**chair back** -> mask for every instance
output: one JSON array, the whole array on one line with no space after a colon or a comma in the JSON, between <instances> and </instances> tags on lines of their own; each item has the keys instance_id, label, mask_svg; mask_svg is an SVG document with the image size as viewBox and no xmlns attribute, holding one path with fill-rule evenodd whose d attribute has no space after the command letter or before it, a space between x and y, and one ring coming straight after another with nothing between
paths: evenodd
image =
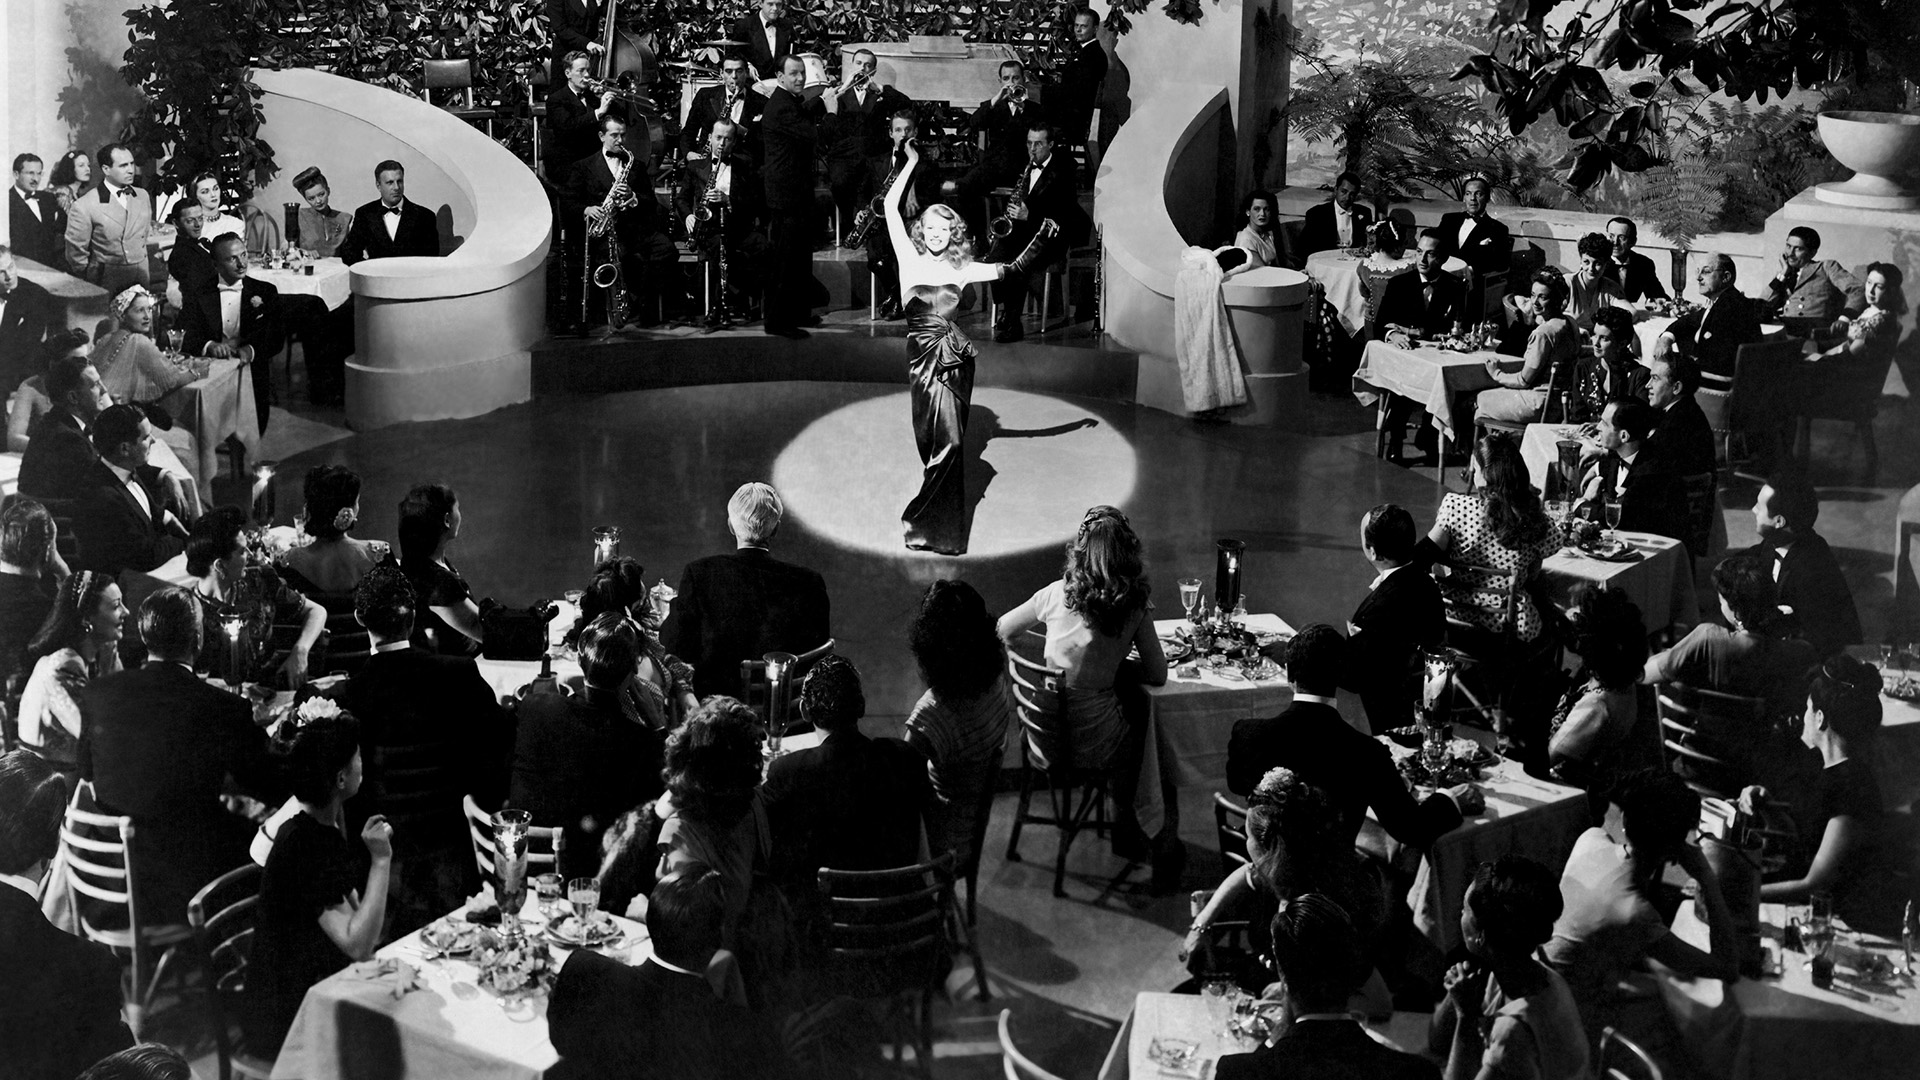
<instances>
[{"instance_id":1,"label":"chair back","mask_svg":"<svg viewBox=\"0 0 1920 1080\"><path fill-rule=\"evenodd\" d=\"M1281 250L1285 251L1292 267L1297 269L1304 264L1305 255L1300 254L1304 245L1304 219L1289 219L1280 222L1277 229Z\"/></svg>"},{"instance_id":2,"label":"chair back","mask_svg":"<svg viewBox=\"0 0 1920 1080\"><path fill-rule=\"evenodd\" d=\"M1448 576L1463 575L1463 581L1476 591L1491 591L1502 597L1499 632L1505 634L1517 634L1520 597L1526 584L1518 573L1468 564L1455 564L1447 568ZM1449 617L1449 626L1466 626ZM1441 564L1435 564L1435 577L1440 577Z\"/></svg>"},{"instance_id":3,"label":"chair back","mask_svg":"<svg viewBox=\"0 0 1920 1080\"><path fill-rule=\"evenodd\" d=\"M123 948L141 937L142 925L136 894L134 861L136 826L131 817L100 813L92 781L80 780L75 788L62 824L60 842L66 864L69 884L76 896L112 908L125 908L127 930L97 929L87 917L88 904L79 903L79 922L84 938Z\"/></svg>"},{"instance_id":4,"label":"chair back","mask_svg":"<svg viewBox=\"0 0 1920 1080\"><path fill-rule=\"evenodd\" d=\"M1023 752L1028 765L1037 768L1066 768L1070 763L1058 760L1046 761L1036 748L1036 743L1053 747L1055 759L1070 751L1070 741L1055 737L1064 714L1064 670L1029 660L1010 647L1008 657L1010 686L1016 714L1023 732Z\"/></svg>"},{"instance_id":5,"label":"chair back","mask_svg":"<svg viewBox=\"0 0 1920 1080\"><path fill-rule=\"evenodd\" d=\"M1663 1080L1663 1072L1649 1054L1635 1042L1611 1026L1606 1026L1600 1039L1596 1074L1603 1080Z\"/></svg>"},{"instance_id":6,"label":"chair back","mask_svg":"<svg viewBox=\"0 0 1920 1080\"><path fill-rule=\"evenodd\" d=\"M1249 865L1250 859L1247 848L1247 808L1221 792L1215 792L1213 798L1217 840L1221 857L1223 877L1230 874L1240 866Z\"/></svg>"},{"instance_id":7,"label":"chair back","mask_svg":"<svg viewBox=\"0 0 1920 1080\"><path fill-rule=\"evenodd\" d=\"M1682 476L1687 505L1686 534L1682 539L1689 554L1696 559L1708 555L1713 523L1718 512L1715 474L1710 471Z\"/></svg>"},{"instance_id":8,"label":"chair back","mask_svg":"<svg viewBox=\"0 0 1920 1080\"><path fill-rule=\"evenodd\" d=\"M467 59L453 59L443 60L427 59L425 63L424 79L430 101L434 89L464 91L458 98L468 108L473 107L473 86L471 61Z\"/></svg>"},{"instance_id":9,"label":"chair back","mask_svg":"<svg viewBox=\"0 0 1920 1080\"><path fill-rule=\"evenodd\" d=\"M1059 1076L1043 1068L1024 1055L1014 1043L1010 1030L1011 1009L1002 1009L998 1021L998 1037L1002 1056L1004 1080L1062 1080ZM1104 1069L1101 1075L1108 1075Z\"/></svg>"},{"instance_id":10,"label":"chair back","mask_svg":"<svg viewBox=\"0 0 1920 1080\"><path fill-rule=\"evenodd\" d=\"M482 809L470 795L462 795L462 804L477 868L484 879L493 880L496 850L492 835L492 813ZM564 828L535 826L528 829L528 874L533 875L558 870L558 861L565 845Z\"/></svg>"},{"instance_id":11,"label":"chair back","mask_svg":"<svg viewBox=\"0 0 1920 1080\"><path fill-rule=\"evenodd\" d=\"M224 874L199 890L188 903L188 921L206 968L222 1079L230 1076L232 1054L227 1032L246 1004L246 977L257 918L258 897L262 868L250 862Z\"/></svg>"},{"instance_id":12,"label":"chair back","mask_svg":"<svg viewBox=\"0 0 1920 1080\"><path fill-rule=\"evenodd\" d=\"M862 996L881 996L924 987L943 974L943 963L957 945L953 931L959 914L954 901L954 858L949 851L932 860L898 868L867 871L819 869L816 879L824 910L821 944L829 965L843 972L861 972Z\"/></svg>"},{"instance_id":13,"label":"chair back","mask_svg":"<svg viewBox=\"0 0 1920 1080\"><path fill-rule=\"evenodd\" d=\"M740 672L742 689L741 700L758 713L764 721L771 716L772 690L764 659L742 660ZM836 652L838 639L829 638L824 644L797 655L784 692L789 695L784 713L788 718L788 733L806 730L792 706L791 695L807 672L821 659Z\"/></svg>"},{"instance_id":14,"label":"chair back","mask_svg":"<svg viewBox=\"0 0 1920 1080\"><path fill-rule=\"evenodd\" d=\"M344 612L327 604L320 597L311 597L328 609L325 630L327 643L325 656L327 670L344 672L351 677L358 675L364 671L372 654L369 632L354 618L350 601Z\"/></svg>"},{"instance_id":15,"label":"chair back","mask_svg":"<svg viewBox=\"0 0 1920 1080\"><path fill-rule=\"evenodd\" d=\"M1753 782L1750 766L1733 750L1735 744L1722 736L1756 736L1766 730L1766 699L1695 688L1679 683L1663 683L1655 689L1665 764L1703 796L1736 799L1741 788Z\"/></svg>"},{"instance_id":16,"label":"chair back","mask_svg":"<svg viewBox=\"0 0 1920 1080\"><path fill-rule=\"evenodd\" d=\"M465 798L457 765L462 760L463 748L457 743L446 741L393 746L372 745L364 765L364 779L359 798L371 813L384 814L410 848L422 849L434 839L444 841L455 837L448 827L464 809Z\"/></svg>"},{"instance_id":17,"label":"chair back","mask_svg":"<svg viewBox=\"0 0 1920 1080\"><path fill-rule=\"evenodd\" d=\"M1764 432L1773 430L1792 414L1792 398L1799 383L1798 376L1802 367L1800 340L1789 337L1780 340L1751 343L1739 346L1728 405L1729 418L1734 430Z\"/></svg>"}]
</instances>

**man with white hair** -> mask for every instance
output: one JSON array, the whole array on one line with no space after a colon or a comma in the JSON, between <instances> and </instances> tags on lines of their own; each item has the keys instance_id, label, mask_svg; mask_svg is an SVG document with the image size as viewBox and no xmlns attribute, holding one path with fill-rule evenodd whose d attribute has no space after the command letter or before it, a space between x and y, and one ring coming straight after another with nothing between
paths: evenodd
<instances>
[{"instance_id":1,"label":"man with white hair","mask_svg":"<svg viewBox=\"0 0 1920 1080\"><path fill-rule=\"evenodd\" d=\"M824 579L818 572L774 559L769 548L785 514L781 496L769 485L750 481L735 491L728 504L728 524L737 544L734 553L705 557L686 565L671 612L661 632L666 649L695 666L694 688L698 696L741 693L740 664L771 651L806 652L828 641L830 610Z\"/></svg>"}]
</instances>

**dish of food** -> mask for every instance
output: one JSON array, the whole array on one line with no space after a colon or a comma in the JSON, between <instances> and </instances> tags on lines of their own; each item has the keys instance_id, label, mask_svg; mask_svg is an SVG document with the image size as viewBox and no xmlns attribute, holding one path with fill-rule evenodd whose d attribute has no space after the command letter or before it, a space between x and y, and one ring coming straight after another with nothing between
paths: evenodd
<instances>
[{"instance_id":1,"label":"dish of food","mask_svg":"<svg viewBox=\"0 0 1920 1080\"><path fill-rule=\"evenodd\" d=\"M1161 637L1160 642L1167 660L1171 662L1177 662L1185 659L1192 653L1193 647L1190 639L1181 636L1171 637Z\"/></svg>"},{"instance_id":2,"label":"dish of food","mask_svg":"<svg viewBox=\"0 0 1920 1080\"><path fill-rule=\"evenodd\" d=\"M1617 539L1609 541L1603 535L1580 545L1578 550L1583 554L1598 559L1614 559L1633 549L1633 545L1626 541Z\"/></svg>"},{"instance_id":3,"label":"dish of food","mask_svg":"<svg viewBox=\"0 0 1920 1080\"><path fill-rule=\"evenodd\" d=\"M472 924L448 919L442 919L423 928L420 935L421 942L431 951L448 956L461 956L469 953L477 946L480 930Z\"/></svg>"},{"instance_id":4,"label":"dish of food","mask_svg":"<svg viewBox=\"0 0 1920 1080\"><path fill-rule=\"evenodd\" d=\"M1920 680L1910 675L1883 676L1883 693L1888 697L1903 701L1920 701Z\"/></svg>"},{"instance_id":5,"label":"dish of food","mask_svg":"<svg viewBox=\"0 0 1920 1080\"><path fill-rule=\"evenodd\" d=\"M1274 631L1257 631L1253 631L1256 646L1263 650L1273 645L1290 643L1294 634Z\"/></svg>"},{"instance_id":6,"label":"dish of food","mask_svg":"<svg viewBox=\"0 0 1920 1080\"><path fill-rule=\"evenodd\" d=\"M597 911L586 921L573 914L561 916L549 924L546 931L549 937L562 944L574 947L590 947L604 945L617 940L623 936L624 932L608 913Z\"/></svg>"}]
</instances>

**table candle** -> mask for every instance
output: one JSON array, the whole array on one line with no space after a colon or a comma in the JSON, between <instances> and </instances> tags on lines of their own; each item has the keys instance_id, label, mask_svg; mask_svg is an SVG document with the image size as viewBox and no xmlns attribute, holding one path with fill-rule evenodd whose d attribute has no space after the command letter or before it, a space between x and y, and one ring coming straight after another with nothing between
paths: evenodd
<instances>
[{"instance_id":1,"label":"table candle","mask_svg":"<svg viewBox=\"0 0 1920 1080\"><path fill-rule=\"evenodd\" d=\"M604 525L595 528L592 535L593 541L593 566L596 570L609 560L619 556L621 531L618 526Z\"/></svg>"},{"instance_id":2,"label":"table candle","mask_svg":"<svg viewBox=\"0 0 1920 1080\"><path fill-rule=\"evenodd\" d=\"M275 475L277 463L272 461L262 461L255 464L253 471L254 478L249 497L251 523L261 527L271 527L276 513L276 497L272 481Z\"/></svg>"},{"instance_id":3,"label":"table candle","mask_svg":"<svg viewBox=\"0 0 1920 1080\"><path fill-rule=\"evenodd\" d=\"M1244 542L1232 539L1221 539L1216 542L1217 549L1216 566L1216 609L1222 613L1231 612L1236 608L1240 599L1243 585L1242 572L1246 546Z\"/></svg>"},{"instance_id":4,"label":"table candle","mask_svg":"<svg viewBox=\"0 0 1920 1080\"><path fill-rule=\"evenodd\" d=\"M227 681L236 688L241 684L244 665L244 653L242 641L245 619L239 612L226 612L219 618L226 645L226 671Z\"/></svg>"},{"instance_id":5,"label":"table candle","mask_svg":"<svg viewBox=\"0 0 1920 1080\"><path fill-rule=\"evenodd\" d=\"M770 748L777 754L786 728L789 699L789 682L797 657L792 653L776 651L764 654L763 659L766 665L769 687L769 695L767 719Z\"/></svg>"},{"instance_id":6,"label":"table candle","mask_svg":"<svg viewBox=\"0 0 1920 1080\"><path fill-rule=\"evenodd\" d=\"M492 815L495 852L494 864L497 881L497 897L503 916L510 914L516 918L526 899L527 843L531 818L528 811L515 809L504 809Z\"/></svg>"}]
</instances>

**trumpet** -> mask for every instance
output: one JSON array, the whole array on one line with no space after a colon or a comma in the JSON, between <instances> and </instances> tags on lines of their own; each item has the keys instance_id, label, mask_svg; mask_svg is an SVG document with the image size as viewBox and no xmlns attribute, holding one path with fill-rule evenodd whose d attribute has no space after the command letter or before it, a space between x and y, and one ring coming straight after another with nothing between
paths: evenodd
<instances>
[{"instance_id":1,"label":"trumpet","mask_svg":"<svg viewBox=\"0 0 1920 1080\"><path fill-rule=\"evenodd\" d=\"M1015 208L1024 204L1024 195L1017 188L1010 198L1005 212L989 221L988 232L993 239L1001 239L1007 237L1012 232L1015 220L1014 213Z\"/></svg>"}]
</instances>

